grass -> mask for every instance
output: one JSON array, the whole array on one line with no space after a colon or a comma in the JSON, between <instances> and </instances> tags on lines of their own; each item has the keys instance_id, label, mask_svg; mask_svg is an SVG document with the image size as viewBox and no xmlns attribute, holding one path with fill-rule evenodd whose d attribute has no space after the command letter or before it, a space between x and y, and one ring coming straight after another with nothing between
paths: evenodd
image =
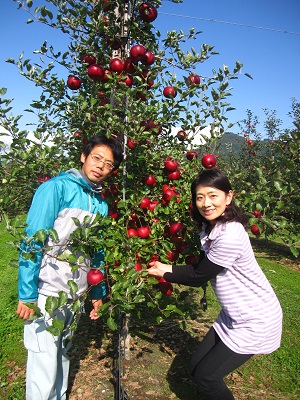
<instances>
[{"instance_id":1,"label":"grass","mask_svg":"<svg viewBox=\"0 0 300 400\"><path fill-rule=\"evenodd\" d=\"M0 252L1 256L0 261L0 313L1 317L0 332L0 346L1 350L0 357L0 398L5 399L24 399L24 388L25 376L24 376L26 357L26 353L22 343L23 323L20 319L16 317L15 311L17 307L17 268L10 266L10 260L17 258L18 254L6 242L11 241L11 235L5 230L3 222L0 225Z\"/></svg>"},{"instance_id":2,"label":"grass","mask_svg":"<svg viewBox=\"0 0 300 400\"><path fill-rule=\"evenodd\" d=\"M267 400L295 400L300 398L300 327L299 304L300 270L299 265L283 247L272 247L272 243L254 239L254 247L259 263L275 290L283 308L284 316L284 328L281 348L270 355L256 356L226 379L235 394L237 400L258 400L263 397ZM184 374L185 363L190 353L208 328L218 312L219 306L210 287L208 294L209 310L204 314L198 314L198 326L203 326L203 332L198 332L195 338L183 331L183 343L177 346L179 327L166 330L169 334L160 340L156 332L149 329L145 332L135 329L133 341L133 357L130 362L128 384L132 381L136 387L140 386L140 393L136 396L128 394L132 400L143 398L145 393L148 399L174 399L191 400L200 398ZM6 231L3 222L0 225L0 313L1 317L0 334L0 398L10 400L25 399L25 370L26 354L22 340L23 322L16 317L15 312L17 305L17 268L10 266L9 261L17 258L18 254L6 242L11 241L10 234ZM91 344L86 338L91 334L88 318L82 318L78 331L77 340L75 334L73 357L77 358L79 371L83 374L83 382L88 379L89 364L84 371L81 339ZM114 354L110 351L103 361L108 365ZM94 350L87 346L87 352L92 360ZM111 369L107 368L107 381L111 381ZM97 341L96 351L101 351L101 339ZM143 365L142 381L139 373L141 361ZM95 369L99 368L99 356L95 361ZM99 337L100 331L95 332L95 338ZM90 395L89 399L97 398ZM76 376L80 375L76 369ZM100 400L105 398L101 394Z\"/></svg>"}]
</instances>

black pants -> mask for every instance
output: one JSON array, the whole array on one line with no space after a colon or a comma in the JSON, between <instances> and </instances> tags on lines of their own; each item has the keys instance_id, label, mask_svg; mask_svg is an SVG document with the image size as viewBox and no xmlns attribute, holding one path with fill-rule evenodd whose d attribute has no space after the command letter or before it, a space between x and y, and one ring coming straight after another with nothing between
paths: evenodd
<instances>
[{"instance_id":1,"label":"black pants","mask_svg":"<svg viewBox=\"0 0 300 400\"><path fill-rule=\"evenodd\" d=\"M234 370L239 367L252 357L252 355L242 354L236 353L228 348L221 340L213 328L211 328L201 343L199 347L192 356L190 366L190 371L201 392L204 396L204 400L235 400L231 392L226 385L223 380L224 377Z\"/></svg>"}]
</instances>

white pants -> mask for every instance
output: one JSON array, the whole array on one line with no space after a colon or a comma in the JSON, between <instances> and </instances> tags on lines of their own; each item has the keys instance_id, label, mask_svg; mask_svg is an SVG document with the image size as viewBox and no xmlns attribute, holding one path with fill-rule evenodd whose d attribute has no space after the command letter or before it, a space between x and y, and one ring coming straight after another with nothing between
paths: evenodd
<instances>
[{"instance_id":1,"label":"white pants","mask_svg":"<svg viewBox=\"0 0 300 400\"><path fill-rule=\"evenodd\" d=\"M69 359L67 352L71 346L71 338L72 334L68 328L59 336L54 336L50 333L46 331L46 325L44 319L39 318L31 322L25 322L24 329L24 345L28 351L26 377L26 400L61 400L66 399L66 393L68 385L69 365ZM59 319L63 320L65 327L69 326L73 320L74 314L69 308L59 313ZM47 297L39 294L38 305L44 315L49 316L45 311L45 305ZM51 325L51 320L47 321Z\"/></svg>"}]
</instances>

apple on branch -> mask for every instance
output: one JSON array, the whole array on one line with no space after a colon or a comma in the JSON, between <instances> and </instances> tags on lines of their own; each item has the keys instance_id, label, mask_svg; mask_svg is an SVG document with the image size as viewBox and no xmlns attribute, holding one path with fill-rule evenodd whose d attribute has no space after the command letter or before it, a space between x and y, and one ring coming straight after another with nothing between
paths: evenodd
<instances>
[{"instance_id":1,"label":"apple on branch","mask_svg":"<svg viewBox=\"0 0 300 400\"><path fill-rule=\"evenodd\" d=\"M146 54L146 50L144 46L140 44L136 44L130 48L130 57L132 57L134 61L142 61L144 58Z\"/></svg>"},{"instance_id":2,"label":"apple on branch","mask_svg":"<svg viewBox=\"0 0 300 400\"><path fill-rule=\"evenodd\" d=\"M200 78L199 76L195 74L191 74L187 79L189 84L192 85L192 84L196 85L200 85Z\"/></svg>"},{"instance_id":3,"label":"apple on branch","mask_svg":"<svg viewBox=\"0 0 300 400\"><path fill-rule=\"evenodd\" d=\"M67 85L69 89L74 90L78 90L80 88L81 84L81 79L78 77L74 75L70 75L67 80Z\"/></svg>"},{"instance_id":4,"label":"apple on branch","mask_svg":"<svg viewBox=\"0 0 300 400\"><path fill-rule=\"evenodd\" d=\"M91 285L96 285L100 283L104 280L104 275L99 269L93 268L87 273L87 282Z\"/></svg>"},{"instance_id":5,"label":"apple on branch","mask_svg":"<svg viewBox=\"0 0 300 400\"><path fill-rule=\"evenodd\" d=\"M191 161L192 159L197 158L198 158L198 153L195 151L188 151L186 154L186 158Z\"/></svg>"},{"instance_id":6,"label":"apple on branch","mask_svg":"<svg viewBox=\"0 0 300 400\"><path fill-rule=\"evenodd\" d=\"M91 55L92 54L87 54L83 56L82 55L81 61L82 59L82 62L87 64L90 65L94 64L96 63L96 59L95 56Z\"/></svg>"},{"instance_id":7,"label":"apple on branch","mask_svg":"<svg viewBox=\"0 0 300 400\"><path fill-rule=\"evenodd\" d=\"M89 66L88 71L88 75L92 80L96 81L100 81L104 78L104 74L105 72L104 68L98 64L93 64Z\"/></svg>"},{"instance_id":8,"label":"apple on branch","mask_svg":"<svg viewBox=\"0 0 300 400\"><path fill-rule=\"evenodd\" d=\"M168 86L163 89L163 95L167 98L175 98L177 94L177 92L174 88L173 86Z\"/></svg>"},{"instance_id":9,"label":"apple on branch","mask_svg":"<svg viewBox=\"0 0 300 400\"><path fill-rule=\"evenodd\" d=\"M211 154L205 154L202 158L201 162L203 166L203 167L209 169L215 167L217 161L215 157Z\"/></svg>"},{"instance_id":10,"label":"apple on branch","mask_svg":"<svg viewBox=\"0 0 300 400\"><path fill-rule=\"evenodd\" d=\"M254 234L256 236L260 236L260 234L261 234L259 229L257 225L253 224L250 228L253 235Z\"/></svg>"},{"instance_id":11,"label":"apple on branch","mask_svg":"<svg viewBox=\"0 0 300 400\"><path fill-rule=\"evenodd\" d=\"M156 8L148 3L144 2L146 3L142 3L139 7L139 11L141 18L144 22L150 23L154 21L157 17L158 13Z\"/></svg>"},{"instance_id":12,"label":"apple on branch","mask_svg":"<svg viewBox=\"0 0 300 400\"><path fill-rule=\"evenodd\" d=\"M155 187L157 182L155 176L152 174L150 174L142 178L142 182L147 185L153 187Z\"/></svg>"},{"instance_id":13,"label":"apple on branch","mask_svg":"<svg viewBox=\"0 0 300 400\"><path fill-rule=\"evenodd\" d=\"M148 238L150 234L151 231L150 230L149 226L142 226L137 229L138 236L141 238Z\"/></svg>"},{"instance_id":14,"label":"apple on branch","mask_svg":"<svg viewBox=\"0 0 300 400\"><path fill-rule=\"evenodd\" d=\"M170 157L169 157L165 160L164 165L167 171L172 172L176 171L178 167L178 165L179 165L177 160L175 160Z\"/></svg>"},{"instance_id":15,"label":"apple on branch","mask_svg":"<svg viewBox=\"0 0 300 400\"><path fill-rule=\"evenodd\" d=\"M115 57L110 60L110 69L115 72L117 73L121 73L122 72L124 68L124 64L122 60L119 58Z\"/></svg>"}]
</instances>

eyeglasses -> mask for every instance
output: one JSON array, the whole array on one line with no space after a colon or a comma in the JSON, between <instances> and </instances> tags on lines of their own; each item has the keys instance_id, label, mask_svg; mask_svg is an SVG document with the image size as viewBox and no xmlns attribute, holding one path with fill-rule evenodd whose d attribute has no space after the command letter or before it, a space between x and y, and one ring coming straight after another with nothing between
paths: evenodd
<instances>
[{"instance_id":1,"label":"eyeglasses","mask_svg":"<svg viewBox=\"0 0 300 400\"><path fill-rule=\"evenodd\" d=\"M104 157L103 157L100 155L94 154L90 154L95 164L98 164L103 163L104 167L109 170L113 170L114 169L114 165L110 162L109 161L105 161Z\"/></svg>"}]
</instances>

